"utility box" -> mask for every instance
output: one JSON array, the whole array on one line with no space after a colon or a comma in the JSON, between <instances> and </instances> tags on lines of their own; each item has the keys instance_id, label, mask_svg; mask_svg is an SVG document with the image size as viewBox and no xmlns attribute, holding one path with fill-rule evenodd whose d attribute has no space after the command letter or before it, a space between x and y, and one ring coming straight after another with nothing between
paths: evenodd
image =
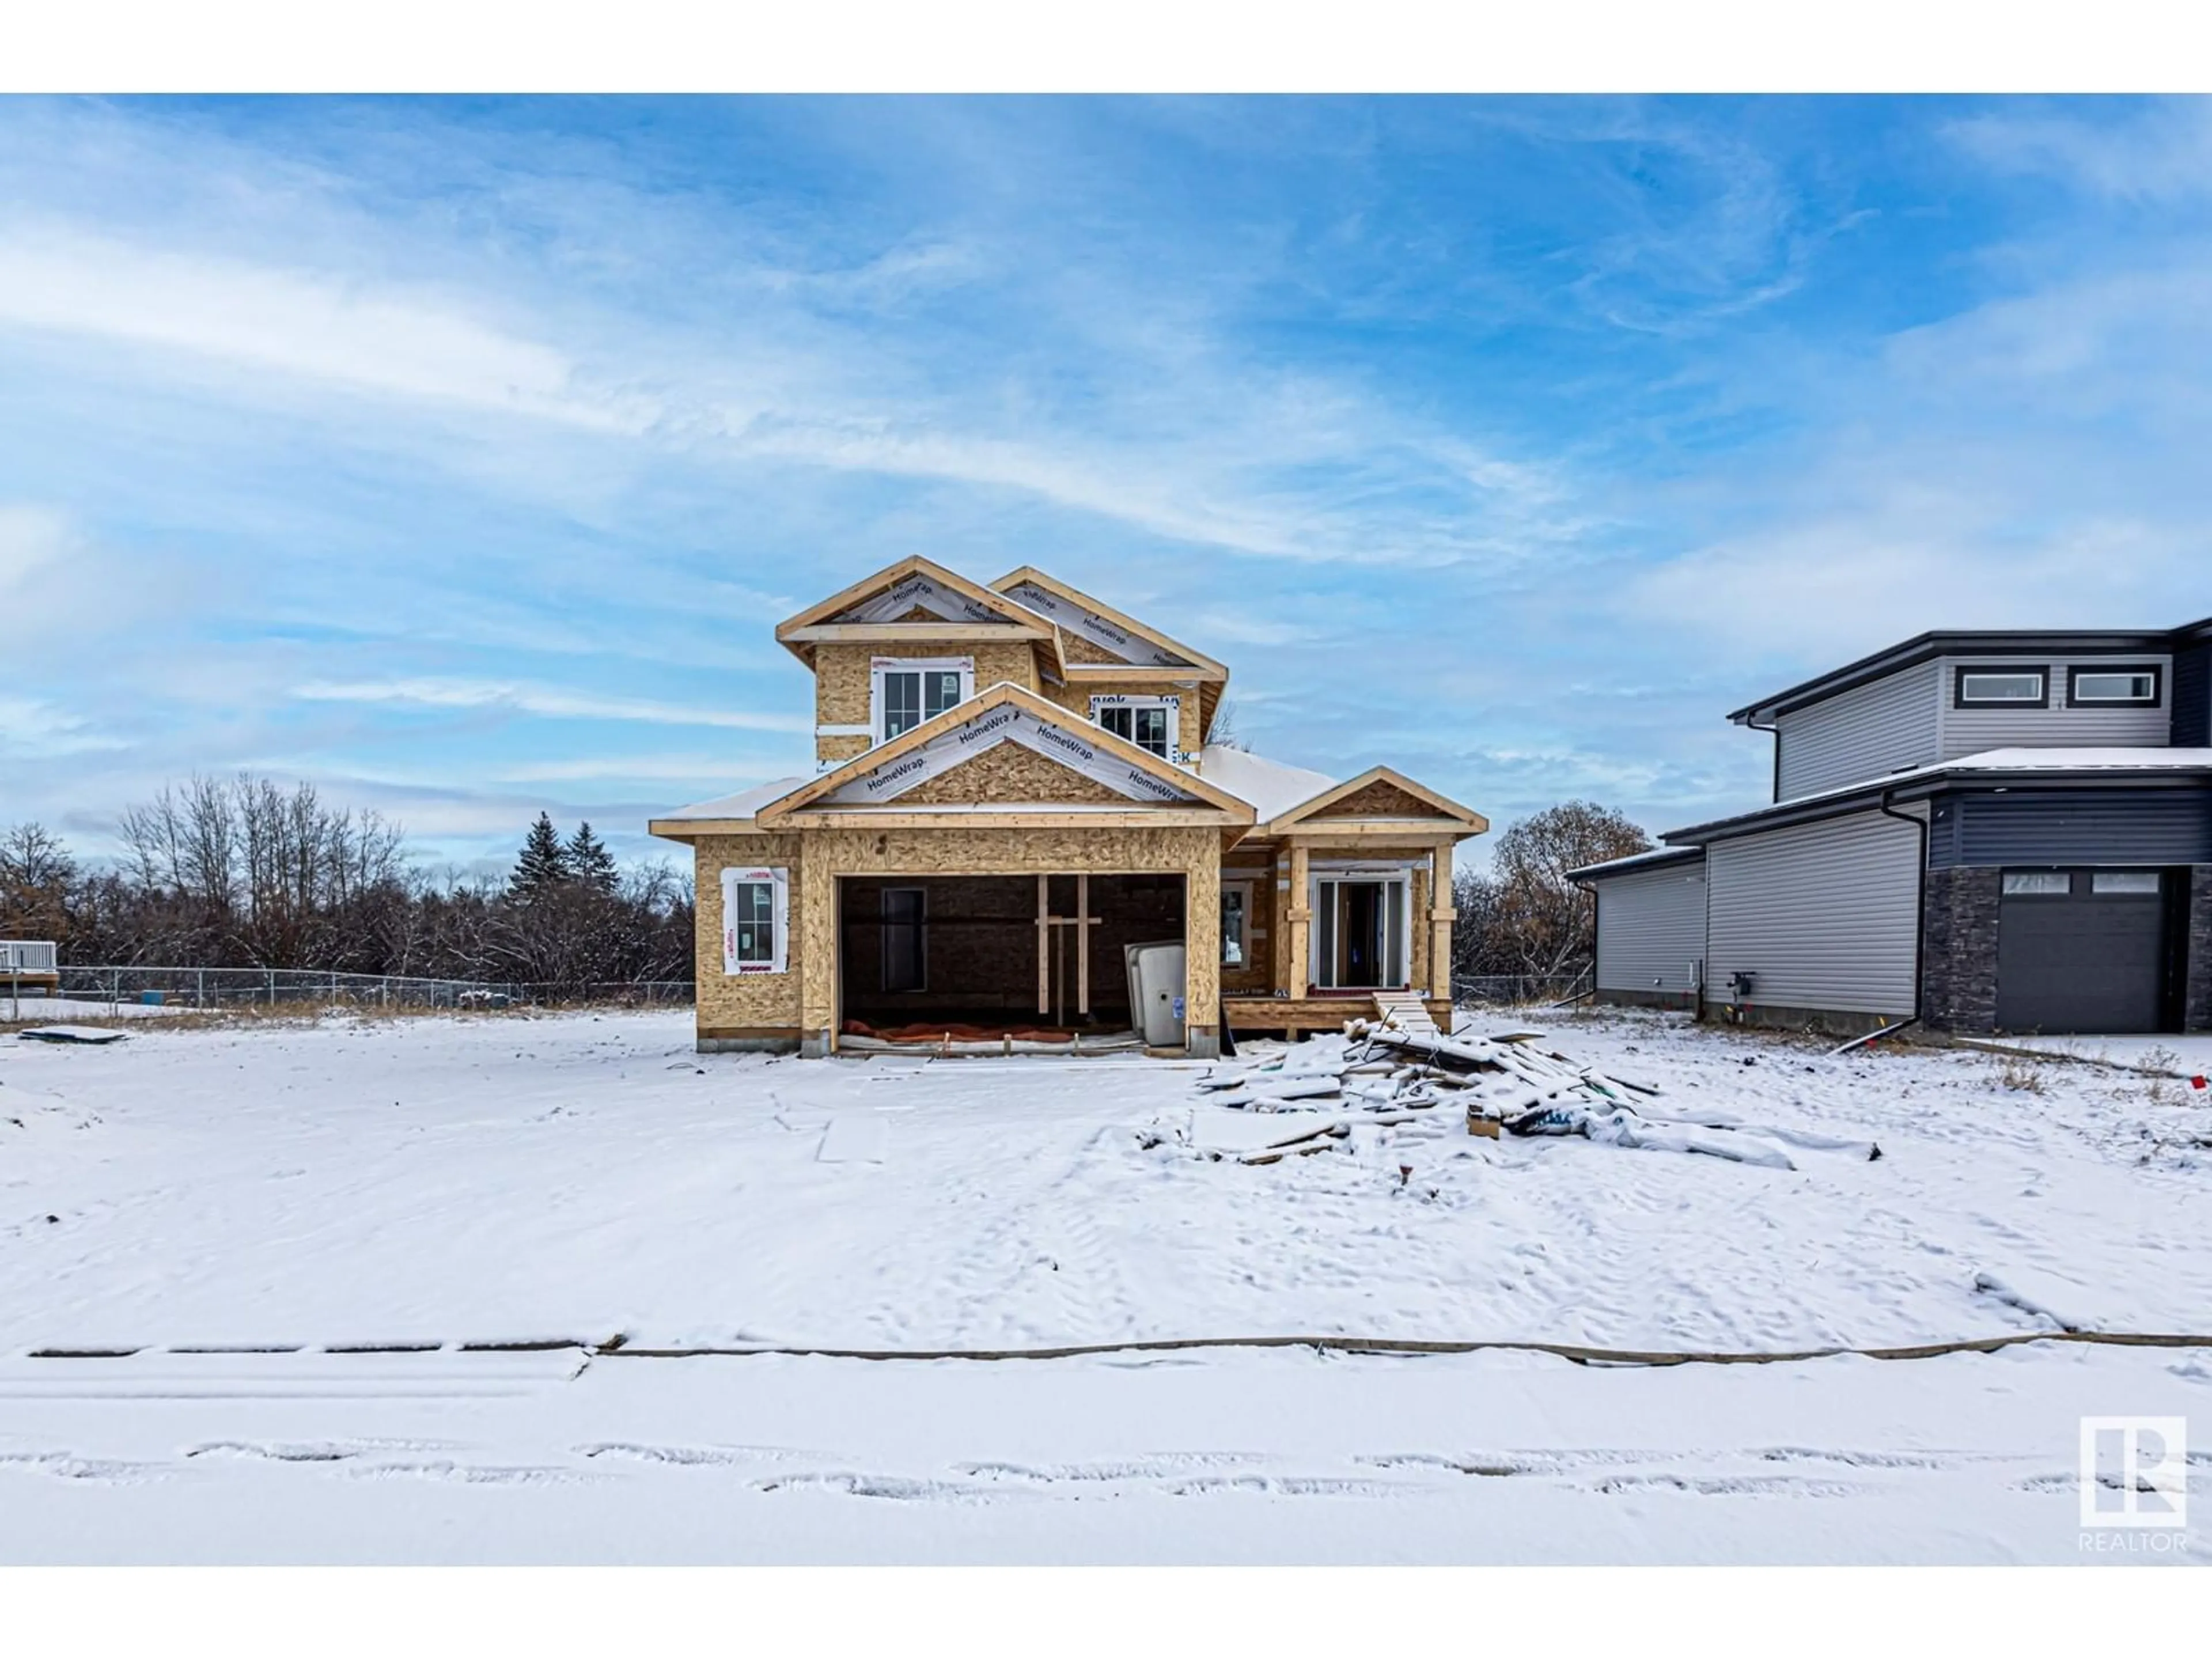
<instances>
[{"instance_id":1,"label":"utility box","mask_svg":"<svg viewBox=\"0 0 2212 1659\"><path fill-rule=\"evenodd\" d=\"M1124 946L1133 1022L1149 1048L1180 1048L1185 1045L1186 948L1182 941L1165 941Z\"/></svg>"}]
</instances>

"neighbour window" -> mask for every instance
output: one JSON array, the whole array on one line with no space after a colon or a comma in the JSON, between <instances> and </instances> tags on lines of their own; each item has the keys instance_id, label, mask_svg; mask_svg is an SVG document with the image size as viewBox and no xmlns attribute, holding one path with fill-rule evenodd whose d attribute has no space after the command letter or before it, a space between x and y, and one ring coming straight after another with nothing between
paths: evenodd
<instances>
[{"instance_id":1,"label":"neighbour window","mask_svg":"<svg viewBox=\"0 0 2212 1659\"><path fill-rule=\"evenodd\" d=\"M889 741L952 708L970 694L972 678L972 659L911 661L878 659L872 665L876 741Z\"/></svg>"},{"instance_id":2,"label":"neighbour window","mask_svg":"<svg viewBox=\"0 0 2212 1659\"><path fill-rule=\"evenodd\" d=\"M1954 704L1958 708L2048 707L2048 676L2041 666L2004 666L1958 669Z\"/></svg>"},{"instance_id":3,"label":"neighbour window","mask_svg":"<svg viewBox=\"0 0 2212 1659\"><path fill-rule=\"evenodd\" d=\"M2002 890L2004 896L2064 896L2071 890L2071 877L2067 872L2007 872L2002 875Z\"/></svg>"},{"instance_id":4,"label":"neighbour window","mask_svg":"<svg viewBox=\"0 0 2212 1659\"><path fill-rule=\"evenodd\" d=\"M1245 966L1247 959L1249 916L1253 884L1247 882L1224 883L1221 890L1221 962L1224 966L1236 968Z\"/></svg>"},{"instance_id":5,"label":"neighbour window","mask_svg":"<svg viewBox=\"0 0 2212 1659\"><path fill-rule=\"evenodd\" d=\"M1177 702L1170 699L1098 698L1092 699L1092 718L1104 729L1164 759L1175 760Z\"/></svg>"},{"instance_id":6,"label":"neighbour window","mask_svg":"<svg viewBox=\"0 0 2212 1659\"><path fill-rule=\"evenodd\" d=\"M2160 671L2154 666L2129 666L2116 668L2075 668L2069 671L2069 703L2072 706L2154 706L2160 702Z\"/></svg>"},{"instance_id":7,"label":"neighbour window","mask_svg":"<svg viewBox=\"0 0 2212 1659\"><path fill-rule=\"evenodd\" d=\"M2160 879L2158 872L2094 872L2092 881L2092 892L2097 894L2157 894L2160 890Z\"/></svg>"},{"instance_id":8,"label":"neighbour window","mask_svg":"<svg viewBox=\"0 0 2212 1659\"><path fill-rule=\"evenodd\" d=\"M781 868L757 868L745 870L728 869L722 872L724 973L732 975L786 972L787 963L787 871Z\"/></svg>"}]
</instances>

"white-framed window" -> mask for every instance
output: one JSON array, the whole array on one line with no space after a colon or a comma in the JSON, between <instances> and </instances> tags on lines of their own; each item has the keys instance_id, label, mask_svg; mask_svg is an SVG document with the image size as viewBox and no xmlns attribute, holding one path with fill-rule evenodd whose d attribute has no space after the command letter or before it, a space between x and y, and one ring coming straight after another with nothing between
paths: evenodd
<instances>
[{"instance_id":1,"label":"white-framed window","mask_svg":"<svg viewBox=\"0 0 2212 1659\"><path fill-rule=\"evenodd\" d=\"M781 974L788 970L788 872L786 867L724 868L721 874L723 952L725 975Z\"/></svg>"},{"instance_id":2,"label":"white-framed window","mask_svg":"<svg viewBox=\"0 0 2212 1659\"><path fill-rule=\"evenodd\" d=\"M2002 891L2007 896L2063 896L2071 891L2071 874L2063 871L2007 871L2002 877Z\"/></svg>"},{"instance_id":3,"label":"white-framed window","mask_svg":"<svg viewBox=\"0 0 2212 1659\"><path fill-rule=\"evenodd\" d=\"M1173 762L1179 759L1180 698L1173 696L1147 696L1106 693L1090 698L1092 720L1102 728L1161 758Z\"/></svg>"},{"instance_id":4,"label":"white-framed window","mask_svg":"<svg viewBox=\"0 0 2212 1659\"><path fill-rule=\"evenodd\" d=\"M2099 895L2157 895L2161 890L2160 876L2157 871L2099 871L2092 874L2092 893Z\"/></svg>"},{"instance_id":5,"label":"white-framed window","mask_svg":"<svg viewBox=\"0 0 2212 1659\"><path fill-rule=\"evenodd\" d=\"M2160 700L2160 671L2156 665L2118 665L2109 667L2074 667L2069 671L2069 706L2124 706L2155 707Z\"/></svg>"},{"instance_id":6,"label":"white-framed window","mask_svg":"<svg viewBox=\"0 0 2212 1659\"><path fill-rule=\"evenodd\" d=\"M1222 966L1241 969L1249 964L1250 934L1249 927L1254 885L1252 880L1224 880L1221 884L1220 948Z\"/></svg>"},{"instance_id":7,"label":"white-framed window","mask_svg":"<svg viewBox=\"0 0 2212 1659\"><path fill-rule=\"evenodd\" d=\"M1960 666L1956 672L1954 705L1959 708L2022 707L2045 708L2049 706L2049 673L2042 665L2008 665Z\"/></svg>"},{"instance_id":8,"label":"white-framed window","mask_svg":"<svg viewBox=\"0 0 2212 1659\"><path fill-rule=\"evenodd\" d=\"M875 743L887 742L968 699L974 692L974 659L970 657L933 659L873 659L871 667L871 727Z\"/></svg>"}]
</instances>

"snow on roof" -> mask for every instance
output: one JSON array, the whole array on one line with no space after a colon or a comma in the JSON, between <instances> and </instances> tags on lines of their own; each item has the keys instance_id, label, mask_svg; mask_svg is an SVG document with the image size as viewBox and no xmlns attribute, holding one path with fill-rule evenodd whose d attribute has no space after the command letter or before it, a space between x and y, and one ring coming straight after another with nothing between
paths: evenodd
<instances>
[{"instance_id":1,"label":"snow on roof","mask_svg":"<svg viewBox=\"0 0 2212 1659\"><path fill-rule=\"evenodd\" d=\"M659 816L666 821L748 819L759 809L798 788L807 779L793 776L781 778L734 794L686 806Z\"/></svg>"},{"instance_id":2,"label":"snow on roof","mask_svg":"<svg viewBox=\"0 0 2212 1659\"><path fill-rule=\"evenodd\" d=\"M1703 848L1663 847L1574 869L1566 872L1570 879L1622 874L1644 866L1701 858L1705 855Z\"/></svg>"},{"instance_id":3,"label":"snow on roof","mask_svg":"<svg viewBox=\"0 0 2212 1659\"><path fill-rule=\"evenodd\" d=\"M2035 748L2014 747L1981 751L1940 763L1921 770L1961 769L2019 770L2081 769L2145 769L2212 768L2212 748L2126 747L2087 748Z\"/></svg>"},{"instance_id":4,"label":"snow on roof","mask_svg":"<svg viewBox=\"0 0 2212 1659\"><path fill-rule=\"evenodd\" d=\"M1272 761L1245 750L1210 744L1202 749L1199 771L1205 781L1252 805L1260 822L1270 820L1335 787L1337 781L1324 774Z\"/></svg>"}]
</instances>

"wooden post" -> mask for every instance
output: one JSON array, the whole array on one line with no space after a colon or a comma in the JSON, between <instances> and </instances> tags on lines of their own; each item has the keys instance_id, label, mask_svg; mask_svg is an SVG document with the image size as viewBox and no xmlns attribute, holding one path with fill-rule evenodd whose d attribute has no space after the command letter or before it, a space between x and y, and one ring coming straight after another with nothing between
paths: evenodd
<instances>
[{"instance_id":1,"label":"wooden post","mask_svg":"<svg viewBox=\"0 0 2212 1659\"><path fill-rule=\"evenodd\" d=\"M1050 1012L1050 978L1048 945L1050 929L1048 889L1049 876L1041 872L1037 877L1037 908L1036 913L1038 992L1037 1012L1041 1018Z\"/></svg>"},{"instance_id":2,"label":"wooden post","mask_svg":"<svg viewBox=\"0 0 2212 1659\"><path fill-rule=\"evenodd\" d=\"M1078 873L1077 878L1077 917L1076 940L1078 960L1078 1011L1080 1017L1087 1019L1090 1015L1090 934L1091 919L1088 905L1088 873Z\"/></svg>"},{"instance_id":3,"label":"wooden post","mask_svg":"<svg viewBox=\"0 0 2212 1659\"><path fill-rule=\"evenodd\" d=\"M1453 994L1451 978L1451 955L1453 925L1456 914L1453 901L1453 843L1445 841L1438 842L1432 850L1431 888L1430 996L1449 1000Z\"/></svg>"},{"instance_id":4,"label":"wooden post","mask_svg":"<svg viewBox=\"0 0 2212 1659\"><path fill-rule=\"evenodd\" d=\"M1291 1000L1304 999L1308 990L1310 951L1309 941L1312 913L1309 902L1309 863L1306 845L1294 839L1290 847L1290 905L1287 910L1288 957L1285 987Z\"/></svg>"}]
</instances>

